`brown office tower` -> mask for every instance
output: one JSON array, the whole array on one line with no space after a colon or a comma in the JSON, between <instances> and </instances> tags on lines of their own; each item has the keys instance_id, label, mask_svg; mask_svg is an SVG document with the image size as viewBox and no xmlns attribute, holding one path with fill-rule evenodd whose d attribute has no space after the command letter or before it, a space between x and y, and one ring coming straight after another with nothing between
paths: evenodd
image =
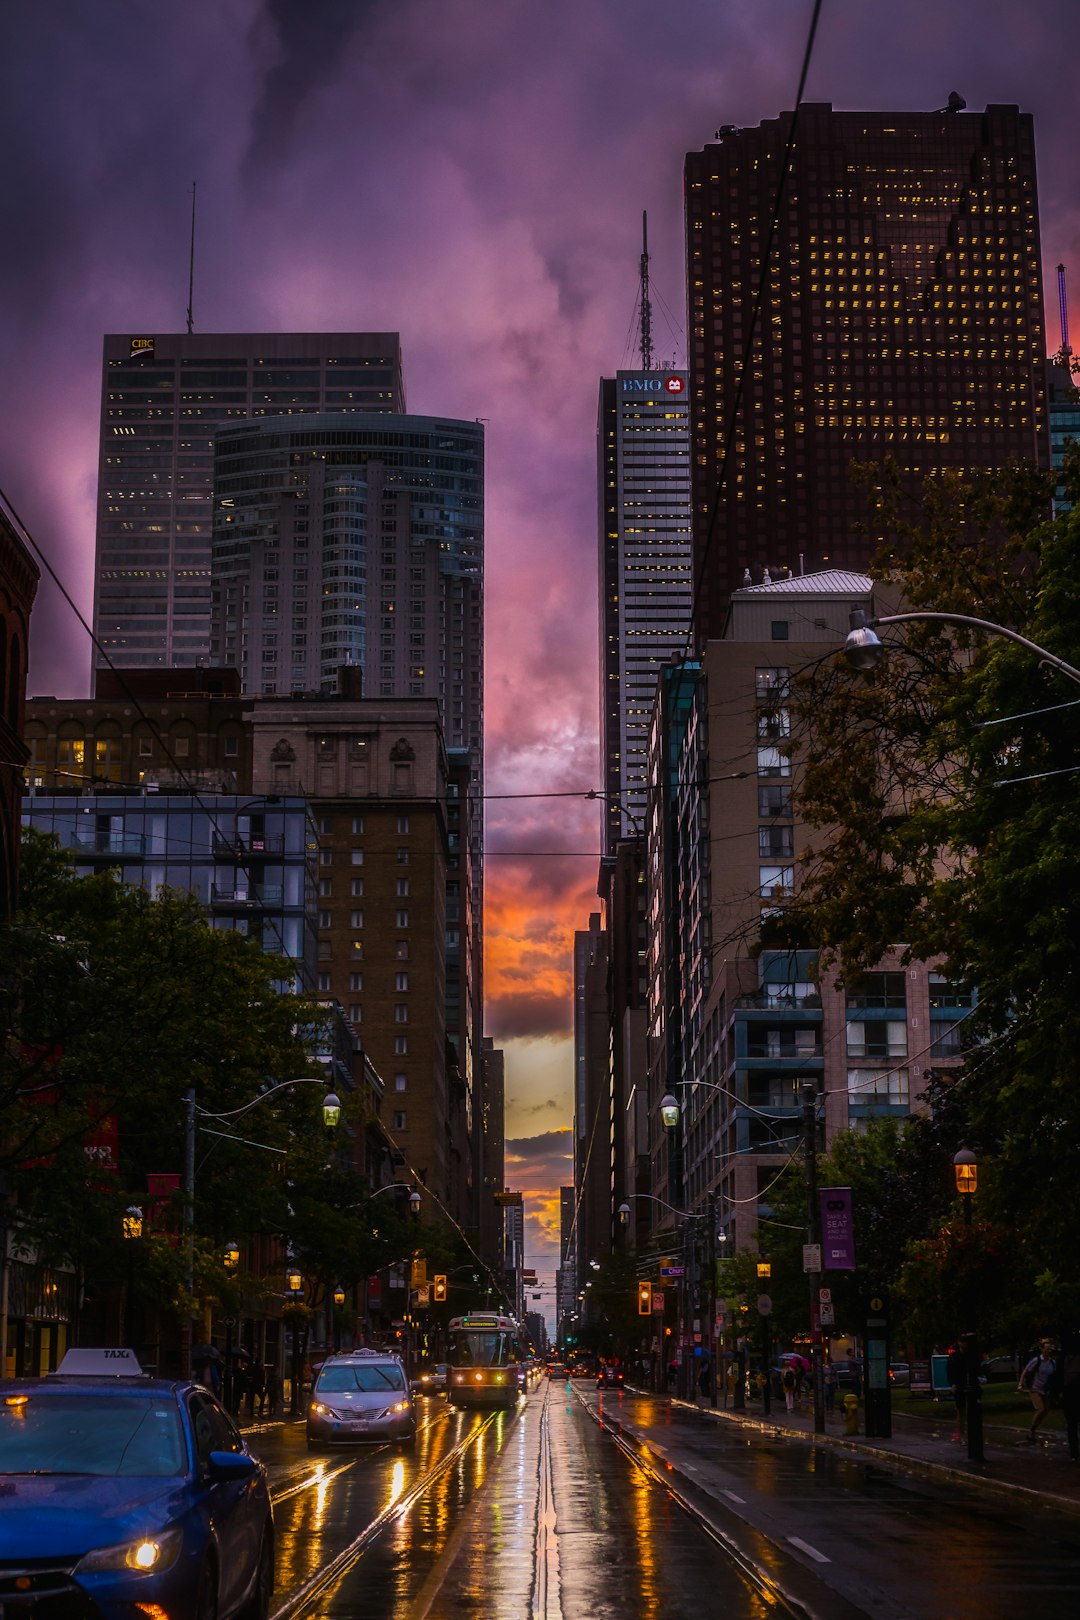
<instances>
[{"instance_id":1,"label":"brown office tower","mask_svg":"<svg viewBox=\"0 0 1080 1620\"><path fill-rule=\"evenodd\" d=\"M1048 465L1044 332L1033 123L1013 105L968 114L955 94L946 112L901 113L834 112L829 104L802 104L771 250L767 246L793 113L747 130L724 125L704 151L688 154L686 165L696 625L699 641L722 634L731 591L764 572L865 568L879 544L865 495L852 478L851 464L893 459L912 482L939 469L993 468L1021 458ZM736 396L747 350L751 351L740 402Z\"/></svg>"}]
</instances>

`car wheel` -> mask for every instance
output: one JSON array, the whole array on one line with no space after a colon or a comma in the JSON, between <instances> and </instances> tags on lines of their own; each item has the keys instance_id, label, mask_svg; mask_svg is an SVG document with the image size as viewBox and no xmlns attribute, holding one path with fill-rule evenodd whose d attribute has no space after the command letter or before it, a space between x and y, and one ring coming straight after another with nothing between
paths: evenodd
<instances>
[{"instance_id":1,"label":"car wheel","mask_svg":"<svg viewBox=\"0 0 1080 1620\"><path fill-rule=\"evenodd\" d=\"M414 1430L410 1435L403 1437L400 1443L402 1449L411 1450L415 1450L417 1441L416 1431Z\"/></svg>"},{"instance_id":2,"label":"car wheel","mask_svg":"<svg viewBox=\"0 0 1080 1620\"><path fill-rule=\"evenodd\" d=\"M199 1577L194 1614L194 1620L217 1620L217 1581L212 1559L208 1557L203 1563Z\"/></svg>"},{"instance_id":3,"label":"car wheel","mask_svg":"<svg viewBox=\"0 0 1080 1620\"><path fill-rule=\"evenodd\" d=\"M255 1583L250 1597L239 1613L238 1620L268 1620L274 1583L274 1555L272 1534L267 1526L264 1531L260 1548L258 1568Z\"/></svg>"}]
</instances>

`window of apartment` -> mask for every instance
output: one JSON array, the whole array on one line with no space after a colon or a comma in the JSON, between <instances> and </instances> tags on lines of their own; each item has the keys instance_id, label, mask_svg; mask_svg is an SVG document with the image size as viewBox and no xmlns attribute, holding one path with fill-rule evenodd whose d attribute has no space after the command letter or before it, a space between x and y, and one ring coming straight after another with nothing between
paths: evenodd
<instances>
[{"instance_id":1,"label":"window of apartment","mask_svg":"<svg viewBox=\"0 0 1080 1620\"><path fill-rule=\"evenodd\" d=\"M847 1011L862 1009L895 1009L902 1010L906 1008L905 975L901 972L872 972L861 976L846 988L845 1000Z\"/></svg>"},{"instance_id":2,"label":"window of apartment","mask_svg":"<svg viewBox=\"0 0 1080 1620\"><path fill-rule=\"evenodd\" d=\"M393 1112L393 1129L396 1131L403 1131L407 1129L407 1116L404 1111L398 1110Z\"/></svg>"},{"instance_id":3,"label":"window of apartment","mask_svg":"<svg viewBox=\"0 0 1080 1620\"><path fill-rule=\"evenodd\" d=\"M363 941L358 938L354 938L351 943L351 952L353 960L362 960L363 956Z\"/></svg>"},{"instance_id":4,"label":"window of apartment","mask_svg":"<svg viewBox=\"0 0 1080 1620\"><path fill-rule=\"evenodd\" d=\"M328 850L321 850L319 854L320 865L324 866L328 866L332 864L332 851Z\"/></svg>"},{"instance_id":5,"label":"window of apartment","mask_svg":"<svg viewBox=\"0 0 1080 1620\"><path fill-rule=\"evenodd\" d=\"M394 1018L396 1023L407 1023L409 1020L409 1009L407 1004L401 1003L397 1003L394 1009Z\"/></svg>"},{"instance_id":6,"label":"window of apartment","mask_svg":"<svg viewBox=\"0 0 1080 1620\"><path fill-rule=\"evenodd\" d=\"M759 869L759 892L761 897L765 899L773 898L777 893L792 894L794 889L794 867L785 865L761 865Z\"/></svg>"},{"instance_id":7,"label":"window of apartment","mask_svg":"<svg viewBox=\"0 0 1080 1620\"><path fill-rule=\"evenodd\" d=\"M359 848L354 848L351 852L351 864L354 866L362 866L364 863L364 850Z\"/></svg>"},{"instance_id":8,"label":"window of apartment","mask_svg":"<svg viewBox=\"0 0 1080 1620\"><path fill-rule=\"evenodd\" d=\"M395 927L400 928L407 928L409 925L409 911L406 909L398 909L395 914Z\"/></svg>"},{"instance_id":9,"label":"window of apartment","mask_svg":"<svg viewBox=\"0 0 1080 1620\"><path fill-rule=\"evenodd\" d=\"M403 1092L407 1090L407 1076L403 1073L399 1072L394 1075L394 1088L396 1092Z\"/></svg>"},{"instance_id":10,"label":"window of apartment","mask_svg":"<svg viewBox=\"0 0 1080 1620\"><path fill-rule=\"evenodd\" d=\"M319 911L319 927L322 929L329 929L332 924L332 915L329 909L324 909Z\"/></svg>"},{"instance_id":11,"label":"window of apartment","mask_svg":"<svg viewBox=\"0 0 1080 1620\"><path fill-rule=\"evenodd\" d=\"M399 835L408 834L410 831L410 819L408 815L398 815L396 825L396 830Z\"/></svg>"},{"instance_id":12,"label":"window of apartment","mask_svg":"<svg viewBox=\"0 0 1080 1620\"><path fill-rule=\"evenodd\" d=\"M409 864L409 851L408 847L398 847L396 851L396 863L399 865L405 865Z\"/></svg>"},{"instance_id":13,"label":"window of apartment","mask_svg":"<svg viewBox=\"0 0 1080 1620\"><path fill-rule=\"evenodd\" d=\"M768 746L757 748L757 776L762 777L773 777L786 778L791 776L791 761L782 754L779 748Z\"/></svg>"},{"instance_id":14,"label":"window of apartment","mask_svg":"<svg viewBox=\"0 0 1080 1620\"><path fill-rule=\"evenodd\" d=\"M407 961L409 958L409 940L399 940L395 942L394 951L395 959L401 961Z\"/></svg>"},{"instance_id":15,"label":"window of apartment","mask_svg":"<svg viewBox=\"0 0 1080 1620\"><path fill-rule=\"evenodd\" d=\"M140 737L138 741L138 753L140 757L148 757L152 756L153 750L153 739L150 737Z\"/></svg>"},{"instance_id":16,"label":"window of apartment","mask_svg":"<svg viewBox=\"0 0 1080 1620\"><path fill-rule=\"evenodd\" d=\"M759 858L765 860L781 860L793 858L793 827L786 825L771 825L758 828L759 848Z\"/></svg>"},{"instance_id":17,"label":"window of apartment","mask_svg":"<svg viewBox=\"0 0 1080 1620\"><path fill-rule=\"evenodd\" d=\"M847 1077L849 1104L872 1104L876 1102L907 1106L909 1098L908 1071L904 1068L885 1071L869 1068L853 1068L848 1070Z\"/></svg>"},{"instance_id":18,"label":"window of apartment","mask_svg":"<svg viewBox=\"0 0 1080 1620\"><path fill-rule=\"evenodd\" d=\"M355 910L350 913L350 927L356 930L364 928L364 914L363 910Z\"/></svg>"},{"instance_id":19,"label":"window of apartment","mask_svg":"<svg viewBox=\"0 0 1080 1620\"><path fill-rule=\"evenodd\" d=\"M360 1024L362 1021L362 1005L358 1003L352 1003L350 1006L349 1016L350 1020L353 1024Z\"/></svg>"},{"instance_id":20,"label":"window of apartment","mask_svg":"<svg viewBox=\"0 0 1080 1620\"><path fill-rule=\"evenodd\" d=\"M352 835L363 835L364 831L364 816L357 816L352 818Z\"/></svg>"},{"instance_id":21,"label":"window of apartment","mask_svg":"<svg viewBox=\"0 0 1080 1620\"><path fill-rule=\"evenodd\" d=\"M395 1036L394 1041L394 1055L406 1055L408 1051L408 1037L403 1034Z\"/></svg>"},{"instance_id":22,"label":"window of apartment","mask_svg":"<svg viewBox=\"0 0 1080 1620\"><path fill-rule=\"evenodd\" d=\"M349 988L351 992L361 992L363 989L363 976L361 972L351 972L349 976Z\"/></svg>"},{"instance_id":23,"label":"window of apartment","mask_svg":"<svg viewBox=\"0 0 1080 1620\"><path fill-rule=\"evenodd\" d=\"M327 972L322 972L318 974L318 988L320 992L329 992L331 988L331 975Z\"/></svg>"},{"instance_id":24,"label":"window of apartment","mask_svg":"<svg viewBox=\"0 0 1080 1620\"><path fill-rule=\"evenodd\" d=\"M400 878L396 880L396 895L399 897L408 897L409 893L409 880L406 878Z\"/></svg>"},{"instance_id":25,"label":"window of apartment","mask_svg":"<svg viewBox=\"0 0 1080 1620\"><path fill-rule=\"evenodd\" d=\"M772 621L771 626L771 639L781 641L785 641L789 639L789 621Z\"/></svg>"},{"instance_id":26,"label":"window of apartment","mask_svg":"<svg viewBox=\"0 0 1080 1620\"><path fill-rule=\"evenodd\" d=\"M399 992L409 991L409 976L407 972L399 972L395 974L395 990Z\"/></svg>"},{"instance_id":27,"label":"window of apartment","mask_svg":"<svg viewBox=\"0 0 1080 1620\"><path fill-rule=\"evenodd\" d=\"M907 1054L907 1027L905 1022L900 1020L868 1020L847 1022L847 1054L849 1058L864 1059L888 1059L905 1058Z\"/></svg>"},{"instance_id":28,"label":"window of apartment","mask_svg":"<svg viewBox=\"0 0 1080 1620\"><path fill-rule=\"evenodd\" d=\"M353 897L363 896L364 892L364 878L355 878L351 880L351 893Z\"/></svg>"},{"instance_id":29,"label":"window of apartment","mask_svg":"<svg viewBox=\"0 0 1080 1620\"><path fill-rule=\"evenodd\" d=\"M332 891L332 879L328 878L321 878L319 881L319 894L321 898L327 898L331 897Z\"/></svg>"},{"instance_id":30,"label":"window of apartment","mask_svg":"<svg viewBox=\"0 0 1080 1620\"><path fill-rule=\"evenodd\" d=\"M239 739L235 737L228 737L224 739L224 753L225 757L237 757L239 753Z\"/></svg>"},{"instance_id":31,"label":"window of apartment","mask_svg":"<svg viewBox=\"0 0 1080 1620\"><path fill-rule=\"evenodd\" d=\"M790 669L785 667L757 668L755 675L755 695L758 703L766 703L784 699L788 696L790 685Z\"/></svg>"},{"instance_id":32,"label":"window of apartment","mask_svg":"<svg viewBox=\"0 0 1080 1620\"><path fill-rule=\"evenodd\" d=\"M976 1003L975 991L952 983L936 972L929 972L928 977L929 1005L933 1009L971 1009Z\"/></svg>"},{"instance_id":33,"label":"window of apartment","mask_svg":"<svg viewBox=\"0 0 1080 1620\"><path fill-rule=\"evenodd\" d=\"M329 816L320 817L319 830L322 835L330 835L333 831L333 818Z\"/></svg>"},{"instance_id":34,"label":"window of apartment","mask_svg":"<svg viewBox=\"0 0 1080 1620\"><path fill-rule=\"evenodd\" d=\"M763 819L791 818L791 791L789 786L781 784L768 784L758 786L758 815Z\"/></svg>"}]
</instances>

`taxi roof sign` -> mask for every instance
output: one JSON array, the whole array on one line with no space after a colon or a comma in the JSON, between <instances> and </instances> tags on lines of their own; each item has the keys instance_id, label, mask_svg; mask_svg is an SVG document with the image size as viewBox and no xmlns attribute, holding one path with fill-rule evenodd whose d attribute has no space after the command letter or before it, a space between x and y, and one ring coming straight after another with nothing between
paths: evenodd
<instances>
[{"instance_id":1,"label":"taxi roof sign","mask_svg":"<svg viewBox=\"0 0 1080 1620\"><path fill-rule=\"evenodd\" d=\"M134 1354L130 1349L115 1347L101 1348L75 1348L67 1350L57 1370L57 1376L92 1376L143 1377L143 1371Z\"/></svg>"}]
</instances>

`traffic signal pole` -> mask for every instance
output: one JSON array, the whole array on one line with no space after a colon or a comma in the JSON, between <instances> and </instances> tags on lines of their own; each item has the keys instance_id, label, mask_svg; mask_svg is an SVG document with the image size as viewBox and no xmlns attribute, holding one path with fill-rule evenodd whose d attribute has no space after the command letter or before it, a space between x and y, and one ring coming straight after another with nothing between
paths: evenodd
<instances>
[{"instance_id":1,"label":"traffic signal pole","mask_svg":"<svg viewBox=\"0 0 1080 1620\"><path fill-rule=\"evenodd\" d=\"M817 1134L816 1111L817 1087L814 1081L802 1082L804 1150L807 1197L807 1241L809 1246L816 1247L820 1256L820 1233L817 1188L816 1139ZM824 1390L819 1307L820 1269L808 1271L811 1350L811 1373L813 1394L814 1434L825 1434Z\"/></svg>"}]
</instances>

